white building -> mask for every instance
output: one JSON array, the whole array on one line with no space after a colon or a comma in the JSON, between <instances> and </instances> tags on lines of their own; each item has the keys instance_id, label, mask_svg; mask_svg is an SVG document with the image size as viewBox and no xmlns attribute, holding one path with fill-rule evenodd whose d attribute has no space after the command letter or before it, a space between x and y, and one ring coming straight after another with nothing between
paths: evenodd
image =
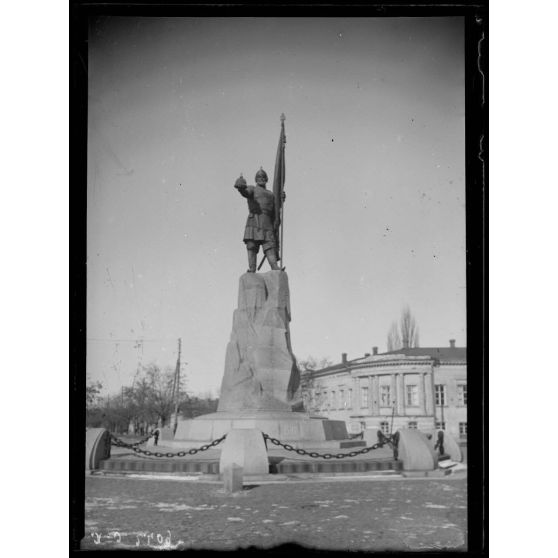
<instances>
[{"instance_id":1,"label":"white building","mask_svg":"<svg viewBox=\"0 0 558 558\"><path fill-rule=\"evenodd\" d=\"M356 432L363 428L378 428L386 433L402 428L416 428L427 431L443 429L457 438L465 439L467 435L467 370L466 347L455 347L455 341L451 339L449 347L405 348L379 355L375 347L372 354L351 360L343 353L341 362L327 368L303 373L306 386L305 401L306 410L313 414L346 421L351 431Z\"/></svg>"}]
</instances>

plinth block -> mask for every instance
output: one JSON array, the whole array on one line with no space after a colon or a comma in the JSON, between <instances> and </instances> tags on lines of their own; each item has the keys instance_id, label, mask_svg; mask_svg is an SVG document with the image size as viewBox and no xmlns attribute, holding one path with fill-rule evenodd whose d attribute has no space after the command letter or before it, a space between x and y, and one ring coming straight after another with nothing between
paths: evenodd
<instances>
[{"instance_id":1,"label":"plinth block","mask_svg":"<svg viewBox=\"0 0 558 558\"><path fill-rule=\"evenodd\" d=\"M226 466L222 475L223 476L224 490L229 493L239 492L243 490L243 468L234 464Z\"/></svg>"},{"instance_id":2,"label":"plinth block","mask_svg":"<svg viewBox=\"0 0 558 558\"><path fill-rule=\"evenodd\" d=\"M219 471L222 476L228 469L231 475L235 467L241 467L243 474L252 475L260 475L269 473L269 466L267 452L262 432L256 429L233 429L228 433L223 445L220 458Z\"/></svg>"},{"instance_id":3,"label":"plinth block","mask_svg":"<svg viewBox=\"0 0 558 558\"><path fill-rule=\"evenodd\" d=\"M290 412L261 412L255 413L235 413L217 412L186 420L179 421L174 442L185 441L206 443L219 438L233 429L257 429L284 442L293 442L307 440L321 441L336 440L348 440L348 435L344 421L332 421L325 419L310 418L306 413Z\"/></svg>"}]
</instances>

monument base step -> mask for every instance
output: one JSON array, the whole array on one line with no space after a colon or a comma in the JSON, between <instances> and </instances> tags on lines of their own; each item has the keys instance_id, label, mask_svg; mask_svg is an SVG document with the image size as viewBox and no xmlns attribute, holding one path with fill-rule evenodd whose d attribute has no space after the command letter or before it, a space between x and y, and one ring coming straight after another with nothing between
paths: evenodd
<instances>
[{"instance_id":1,"label":"monument base step","mask_svg":"<svg viewBox=\"0 0 558 558\"><path fill-rule=\"evenodd\" d=\"M143 472L166 473L194 473L215 474L219 474L219 460L191 461L172 459L165 459L159 458L157 459L108 459L100 462L100 468L102 471L123 472Z\"/></svg>"},{"instance_id":2,"label":"monument base step","mask_svg":"<svg viewBox=\"0 0 558 558\"><path fill-rule=\"evenodd\" d=\"M294 448L311 450L332 449L355 448L363 448L367 446L366 442L362 441L346 440L281 440L282 443L292 445ZM160 446L176 451L186 450L199 447L204 444L210 443L211 440L204 441L196 440L165 440ZM269 450L281 448L268 441L267 445ZM222 445L218 445L215 449L219 450Z\"/></svg>"},{"instance_id":3,"label":"monument base step","mask_svg":"<svg viewBox=\"0 0 558 558\"><path fill-rule=\"evenodd\" d=\"M345 422L340 420L314 418L305 413L297 412L262 411L249 411L232 413L219 411L206 415L202 415L192 419L183 419L179 421L173 441L206 443L219 438L233 429L257 429L266 434L287 443L294 441L302 442L307 440L320 441L350 441Z\"/></svg>"},{"instance_id":4,"label":"monument base step","mask_svg":"<svg viewBox=\"0 0 558 558\"><path fill-rule=\"evenodd\" d=\"M275 465L271 464L271 473L287 474L294 473L312 473L316 474L325 473L360 473L380 471L390 471L398 473L402 470L402 463L397 460L355 460L347 461L334 459L326 461L293 461L285 460Z\"/></svg>"},{"instance_id":5,"label":"monument base step","mask_svg":"<svg viewBox=\"0 0 558 558\"><path fill-rule=\"evenodd\" d=\"M311 474L330 473L345 473L390 472L400 473L402 466L401 461L390 459L362 460L347 460L333 459L325 461L318 460L294 461L285 459L277 463L270 459L270 474L290 474L307 473ZM191 461L180 459L126 459L110 458L100 462L100 468L101 472L126 473L173 473L177 474L190 473L219 475L219 460Z\"/></svg>"}]
</instances>

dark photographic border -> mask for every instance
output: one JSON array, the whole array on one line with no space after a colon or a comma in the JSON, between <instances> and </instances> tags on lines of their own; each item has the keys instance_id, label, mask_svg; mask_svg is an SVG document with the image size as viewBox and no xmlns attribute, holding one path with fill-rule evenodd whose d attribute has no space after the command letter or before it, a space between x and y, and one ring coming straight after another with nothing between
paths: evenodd
<instances>
[{"instance_id":1,"label":"dark photographic border","mask_svg":"<svg viewBox=\"0 0 558 558\"><path fill-rule=\"evenodd\" d=\"M382 3L363 2L316 4L303 4L291 2L256 4L186 4L179 2L87 3L83 0L72 0L70 5L70 237L72 241L70 253L70 456L70 549L78 550L84 534L84 489L83 450L85 443L86 325L87 118L88 20L94 16L270 17L465 17L465 100L466 122L465 131L466 185L467 369L469 396L468 411L468 550L458 554L475 556L488 555L488 397L487 345L488 325L487 285L488 281L488 183L488 2L462 3L450 1L424 4L396 2ZM273 554L314 553L321 556L333 553L305 549L296 545L286 545L269 552ZM452 552L429 552L425 554L446 555ZM425 553L404 552L406 556Z\"/></svg>"}]
</instances>

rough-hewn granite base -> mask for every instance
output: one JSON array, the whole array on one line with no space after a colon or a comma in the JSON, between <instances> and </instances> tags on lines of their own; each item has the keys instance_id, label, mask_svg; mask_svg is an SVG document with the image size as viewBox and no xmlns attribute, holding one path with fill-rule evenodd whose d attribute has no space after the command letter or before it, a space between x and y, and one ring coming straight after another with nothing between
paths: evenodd
<instances>
[{"instance_id":1,"label":"rough-hewn granite base","mask_svg":"<svg viewBox=\"0 0 558 558\"><path fill-rule=\"evenodd\" d=\"M299 387L300 375L291 347L289 330L290 314L290 298L287 274L283 271L271 271L266 273L245 273L239 279L238 305L233 314L233 321L230 339L226 350L225 365L218 410L223 412L254 411L290 411L297 405L302 404Z\"/></svg>"}]
</instances>

